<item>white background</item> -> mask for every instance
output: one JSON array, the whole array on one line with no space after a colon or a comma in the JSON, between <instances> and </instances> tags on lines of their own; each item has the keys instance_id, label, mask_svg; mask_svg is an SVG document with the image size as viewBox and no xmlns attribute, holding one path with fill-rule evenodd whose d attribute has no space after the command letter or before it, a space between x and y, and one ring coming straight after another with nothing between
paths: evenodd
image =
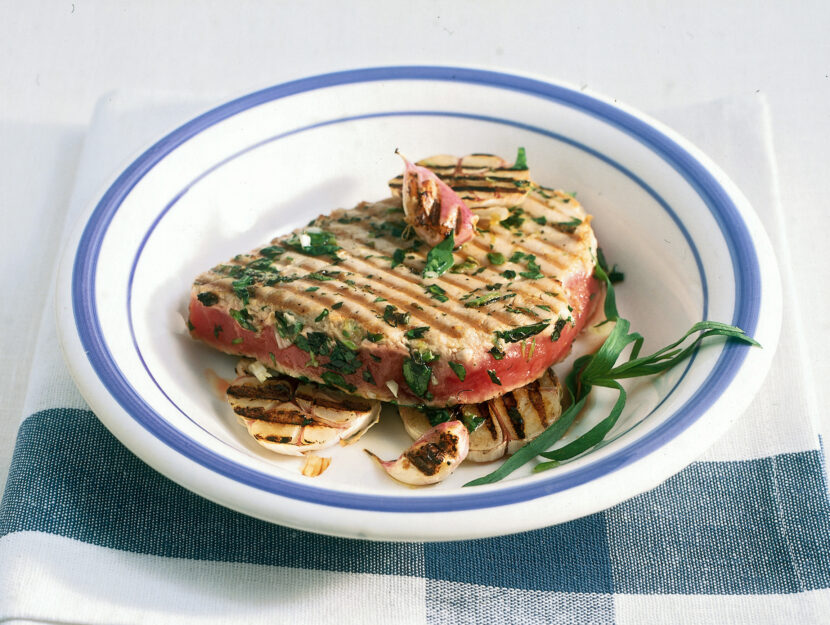
<instances>
[{"instance_id":1,"label":"white background","mask_svg":"<svg viewBox=\"0 0 830 625\"><path fill-rule=\"evenodd\" d=\"M115 89L182 91L222 98L311 74L371 65L414 64L473 65L561 80L605 94L660 117L661 109L732 96L765 97L770 107L782 199L788 222L797 295L809 336L810 364L818 381L820 407L830 396L824 381L830 379L830 358L827 353L830 299L827 241L830 219L830 2L813 2L459 2L87 2L31 2L0 0L0 291L4 296L0 317L0 486L5 478L22 407L34 339L55 252L61 245L62 216L70 193L86 127L99 97ZM822 431L830 433L830 416L823 416Z\"/></svg>"}]
</instances>

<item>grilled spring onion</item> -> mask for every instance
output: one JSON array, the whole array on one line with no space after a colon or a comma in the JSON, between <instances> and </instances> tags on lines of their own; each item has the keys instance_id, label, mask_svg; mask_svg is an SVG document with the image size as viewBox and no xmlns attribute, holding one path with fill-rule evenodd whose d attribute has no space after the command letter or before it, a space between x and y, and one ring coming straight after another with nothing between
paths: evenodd
<instances>
[{"instance_id":1,"label":"grilled spring onion","mask_svg":"<svg viewBox=\"0 0 830 625\"><path fill-rule=\"evenodd\" d=\"M566 391L570 397L570 407L545 431L514 454L496 470L464 485L469 486L493 483L500 480L540 455L549 460L534 466L534 473L557 467L561 462L577 456L599 444L613 427L622 413L627 397L626 392L618 380L658 374L675 366L690 356L704 339L713 336L722 336L755 346L761 346L740 328L719 322L705 321L696 323L678 340L648 356L639 356L644 339L638 332L630 332L630 321L619 317L615 302L614 291L605 260L601 258L595 268L595 276L606 284L607 291L604 312L608 320L616 321L615 327L598 352L577 359L566 379ZM563 447L548 451L565 433L583 408L594 386L615 389L619 395L608 416L586 433ZM620 356L628 345L632 345L631 354L626 362L616 365ZM680 346L696 333L694 339L684 347Z\"/></svg>"}]
</instances>

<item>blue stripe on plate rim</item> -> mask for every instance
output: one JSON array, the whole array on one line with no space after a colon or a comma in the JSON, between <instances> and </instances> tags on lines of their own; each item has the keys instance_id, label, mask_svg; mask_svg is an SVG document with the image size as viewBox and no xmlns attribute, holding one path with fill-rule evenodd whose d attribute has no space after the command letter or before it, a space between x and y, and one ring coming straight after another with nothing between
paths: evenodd
<instances>
[{"instance_id":1,"label":"blue stripe on plate rim","mask_svg":"<svg viewBox=\"0 0 830 625\"><path fill-rule=\"evenodd\" d=\"M706 380L685 404L646 436L593 463L565 474L552 473L548 478L527 484L509 484L497 490L441 493L439 497L409 497L347 493L292 482L247 468L202 446L172 427L141 398L115 363L101 332L95 301L95 277L100 246L111 221L126 196L148 171L178 146L221 120L263 103L312 90L356 83L401 79L462 82L519 92L552 101L592 116L624 132L659 155L693 187L712 213L728 246L733 269L736 305L731 322L753 334L758 323L761 293L760 269L752 239L730 195L706 168L675 141L641 119L613 105L570 88L520 76L484 70L449 67L409 66L359 69L314 76L261 90L224 104L188 122L153 145L118 177L95 207L83 231L73 265L72 302L76 328L90 363L108 392L128 414L163 443L197 463L228 478L268 492L313 503L351 509L391 512L442 512L493 507L526 501L580 485L630 464L673 439L704 414L733 380L748 353L748 346L727 343Z\"/></svg>"}]
</instances>

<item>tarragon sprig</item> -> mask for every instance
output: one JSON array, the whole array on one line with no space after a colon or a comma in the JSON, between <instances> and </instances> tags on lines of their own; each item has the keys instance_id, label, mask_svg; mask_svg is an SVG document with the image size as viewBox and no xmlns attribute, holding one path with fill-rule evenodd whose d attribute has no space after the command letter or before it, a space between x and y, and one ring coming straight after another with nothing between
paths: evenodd
<instances>
[{"instance_id":1,"label":"tarragon sprig","mask_svg":"<svg viewBox=\"0 0 830 625\"><path fill-rule=\"evenodd\" d=\"M549 460L535 465L534 473L556 467L563 461L577 456L599 444L615 425L624 408L627 398L626 391L617 380L658 374L671 368L687 358L705 338L716 336L722 336L760 347L758 343L740 328L719 322L705 321L695 323L680 339L647 356L639 356L643 343L643 336L636 332L630 332L630 322L618 315L612 282L609 275L617 271L609 271L601 255L595 269L595 277L605 283L607 291L604 311L608 321L616 321L616 325L597 352L577 359L565 381L565 391L570 401L569 406L552 425L506 460L497 470L464 485L469 486L493 483L502 479L539 455ZM548 451L565 433L583 409L591 391L594 386L618 390L618 398L608 415L590 430L572 442L558 449ZM630 344L631 350L628 360L620 365L616 364L623 352ZM696 334L692 341L680 347Z\"/></svg>"}]
</instances>

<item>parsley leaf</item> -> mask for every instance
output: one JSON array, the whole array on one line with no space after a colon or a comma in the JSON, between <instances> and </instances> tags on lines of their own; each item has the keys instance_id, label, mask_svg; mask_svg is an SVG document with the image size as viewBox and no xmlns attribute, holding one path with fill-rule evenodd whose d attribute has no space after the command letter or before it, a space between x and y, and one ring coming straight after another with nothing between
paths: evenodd
<instances>
[{"instance_id":1,"label":"parsley leaf","mask_svg":"<svg viewBox=\"0 0 830 625\"><path fill-rule=\"evenodd\" d=\"M450 269L453 265L453 256L452 252L454 245L454 233L451 231L446 239L431 249L428 254L422 277L428 279L436 278Z\"/></svg>"},{"instance_id":2,"label":"parsley leaf","mask_svg":"<svg viewBox=\"0 0 830 625\"><path fill-rule=\"evenodd\" d=\"M462 364L451 361L449 363L450 367L460 381L464 381L466 377L466 368Z\"/></svg>"},{"instance_id":3,"label":"parsley leaf","mask_svg":"<svg viewBox=\"0 0 830 625\"><path fill-rule=\"evenodd\" d=\"M497 337L509 343L522 341L543 331L549 326L549 322L542 322L535 324L515 328L505 331L496 331L495 333Z\"/></svg>"},{"instance_id":4,"label":"parsley leaf","mask_svg":"<svg viewBox=\"0 0 830 625\"><path fill-rule=\"evenodd\" d=\"M525 148L523 147L519 147L516 159L514 164L511 169L516 170L524 170L528 169Z\"/></svg>"},{"instance_id":5,"label":"parsley leaf","mask_svg":"<svg viewBox=\"0 0 830 625\"><path fill-rule=\"evenodd\" d=\"M407 330L404 337L411 339L418 339L423 338L424 334L431 328L428 326L423 326Z\"/></svg>"}]
</instances>

